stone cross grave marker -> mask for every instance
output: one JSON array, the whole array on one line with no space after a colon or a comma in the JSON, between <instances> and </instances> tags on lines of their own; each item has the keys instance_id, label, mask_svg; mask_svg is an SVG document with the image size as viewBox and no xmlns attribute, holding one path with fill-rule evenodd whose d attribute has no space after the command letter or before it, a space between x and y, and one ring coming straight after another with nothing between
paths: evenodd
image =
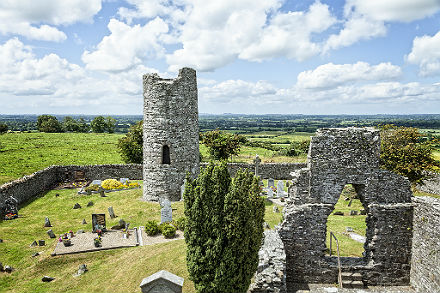
<instances>
[{"instance_id":1,"label":"stone cross grave marker","mask_svg":"<svg viewBox=\"0 0 440 293\"><path fill-rule=\"evenodd\" d=\"M167 222L171 222L172 220L172 212L171 203L168 199L164 199L161 204L162 205L161 212L161 223Z\"/></svg>"},{"instance_id":2,"label":"stone cross grave marker","mask_svg":"<svg viewBox=\"0 0 440 293\"><path fill-rule=\"evenodd\" d=\"M284 197L284 184L282 180L279 180L277 184L277 197Z\"/></svg>"},{"instance_id":3,"label":"stone cross grave marker","mask_svg":"<svg viewBox=\"0 0 440 293\"><path fill-rule=\"evenodd\" d=\"M97 229L105 230L106 229L106 225L105 214L92 214L92 226L93 232L96 232Z\"/></svg>"},{"instance_id":4,"label":"stone cross grave marker","mask_svg":"<svg viewBox=\"0 0 440 293\"><path fill-rule=\"evenodd\" d=\"M274 183L274 179L273 178L269 178L268 181L268 187L275 187Z\"/></svg>"}]
</instances>

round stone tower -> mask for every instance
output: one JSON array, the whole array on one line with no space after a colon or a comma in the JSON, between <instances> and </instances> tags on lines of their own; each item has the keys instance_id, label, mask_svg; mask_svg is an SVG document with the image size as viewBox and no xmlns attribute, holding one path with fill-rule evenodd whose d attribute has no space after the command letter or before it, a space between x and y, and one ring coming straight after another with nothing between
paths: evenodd
<instances>
[{"instance_id":1,"label":"round stone tower","mask_svg":"<svg viewBox=\"0 0 440 293\"><path fill-rule=\"evenodd\" d=\"M190 68L181 68L177 79L162 79L156 73L143 75L143 92L144 98L143 121L143 151L144 155L143 172L144 185L143 190L143 199L150 201L155 201L166 198L172 201L177 201L181 199L181 187L188 172L193 176L199 175L199 139L198 116L198 99L196 75L196 71Z\"/></svg>"}]
</instances>

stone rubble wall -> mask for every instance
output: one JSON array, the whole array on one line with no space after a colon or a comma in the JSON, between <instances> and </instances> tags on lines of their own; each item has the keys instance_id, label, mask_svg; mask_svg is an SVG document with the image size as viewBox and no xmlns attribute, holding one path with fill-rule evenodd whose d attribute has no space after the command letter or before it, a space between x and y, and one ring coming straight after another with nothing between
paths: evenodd
<instances>
[{"instance_id":1,"label":"stone rubble wall","mask_svg":"<svg viewBox=\"0 0 440 293\"><path fill-rule=\"evenodd\" d=\"M380 140L379 131L372 128L346 128L344 129L322 129L317 131L317 135L312 138L308 155L307 167L294 172L284 213L284 219L279 232L285 246L286 257L287 288L289 292L295 283L337 283L337 272L336 259L326 255L327 220L339 198L346 183L353 185L367 213L366 226L365 256L361 258L343 258L342 267L344 272L360 273L364 282L369 285L409 285L411 252L413 208L411 202L412 196L408 179L379 168L379 160Z\"/></svg>"},{"instance_id":2,"label":"stone rubble wall","mask_svg":"<svg viewBox=\"0 0 440 293\"><path fill-rule=\"evenodd\" d=\"M440 199L429 197L413 197L414 208L413 235L411 270L411 284L418 292L429 293L436 293L440 292Z\"/></svg>"},{"instance_id":3,"label":"stone rubble wall","mask_svg":"<svg viewBox=\"0 0 440 293\"><path fill-rule=\"evenodd\" d=\"M417 189L418 189L421 191L429 193L434 194L440 195L440 174L433 173L431 178L424 180L424 183L422 184L417 185Z\"/></svg>"},{"instance_id":4,"label":"stone rubble wall","mask_svg":"<svg viewBox=\"0 0 440 293\"><path fill-rule=\"evenodd\" d=\"M259 251L259 262L258 269L255 275L254 281L250 286L248 293L287 293L286 284L286 256L283 243L277 231L275 230L266 230L264 233L264 241L262 246Z\"/></svg>"},{"instance_id":5,"label":"stone rubble wall","mask_svg":"<svg viewBox=\"0 0 440 293\"><path fill-rule=\"evenodd\" d=\"M83 171L86 180L103 180L111 178L115 179L124 178L128 178L134 180L143 180L143 164L110 164L106 165L83 165L51 166L47 168L0 186L0 205L10 196L14 196L18 201L20 205L53 188L63 181L73 181L75 171ZM273 163L271 164L260 164L259 167L262 174L263 178L289 179L289 173L305 166L305 164L285 163L278 164ZM231 175L234 175L239 168L248 169L252 171L256 168L253 164L239 163L227 164ZM201 167L206 166L206 163L202 163Z\"/></svg>"}]
</instances>

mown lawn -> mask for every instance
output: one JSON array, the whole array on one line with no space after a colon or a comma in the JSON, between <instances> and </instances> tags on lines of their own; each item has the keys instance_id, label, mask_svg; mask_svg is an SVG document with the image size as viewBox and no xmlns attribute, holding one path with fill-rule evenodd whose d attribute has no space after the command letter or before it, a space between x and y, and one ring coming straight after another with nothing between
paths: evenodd
<instances>
[{"instance_id":1,"label":"mown lawn","mask_svg":"<svg viewBox=\"0 0 440 293\"><path fill-rule=\"evenodd\" d=\"M107 213L107 227L114 226L121 218L130 223L131 227L144 226L147 220L160 221L160 208L158 203L146 202L142 201L142 189L110 193L104 198L97 195L77 195L76 190L56 190L50 191L19 209L20 218L10 221L0 221L0 239L5 240L0 245L0 261L5 265L11 265L15 269L12 274L0 273L0 292L140 292L139 285L143 278L163 269L185 278L183 292L195 292L193 284L189 279L185 261L186 247L184 239L156 245L51 257L57 240L49 238L46 232L49 228L43 227L45 216L49 217L52 225L52 230L58 235L71 230L75 232L81 228L91 232L91 213ZM265 219L272 227L281 221L282 213L273 213L273 204L267 204ZM177 219L183 215L183 202L172 202L173 218ZM79 277L74 277L79 265L85 263L90 271ZM29 247L32 242L40 239L46 240L46 246L40 247ZM108 217L107 208L112 205L118 218L112 220ZM45 274L56 278L53 282L45 283L40 280ZM72 209L75 203L80 203L82 209ZM88 201L94 201L94 206L87 207ZM32 257L34 252L41 252L40 256ZM82 219L86 219L87 225L82 225ZM60 196L56 197L57 192Z\"/></svg>"}]
</instances>

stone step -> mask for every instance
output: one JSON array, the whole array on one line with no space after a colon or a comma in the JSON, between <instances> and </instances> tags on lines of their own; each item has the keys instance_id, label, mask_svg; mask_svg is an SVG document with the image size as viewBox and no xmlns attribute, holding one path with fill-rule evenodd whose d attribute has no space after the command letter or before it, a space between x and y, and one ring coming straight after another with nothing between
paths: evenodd
<instances>
[{"instance_id":1,"label":"stone step","mask_svg":"<svg viewBox=\"0 0 440 293\"><path fill-rule=\"evenodd\" d=\"M362 281L362 275L360 273L346 272L342 272L342 280L355 281Z\"/></svg>"},{"instance_id":2,"label":"stone step","mask_svg":"<svg viewBox=\"0 0 440 293\"><path fill-rule=\"evenodd\" d=\"M342 279L343 288L352 289L360 289L365 288L364 283L361 281L351 281Z\"/></svg>"}]
</instances>

